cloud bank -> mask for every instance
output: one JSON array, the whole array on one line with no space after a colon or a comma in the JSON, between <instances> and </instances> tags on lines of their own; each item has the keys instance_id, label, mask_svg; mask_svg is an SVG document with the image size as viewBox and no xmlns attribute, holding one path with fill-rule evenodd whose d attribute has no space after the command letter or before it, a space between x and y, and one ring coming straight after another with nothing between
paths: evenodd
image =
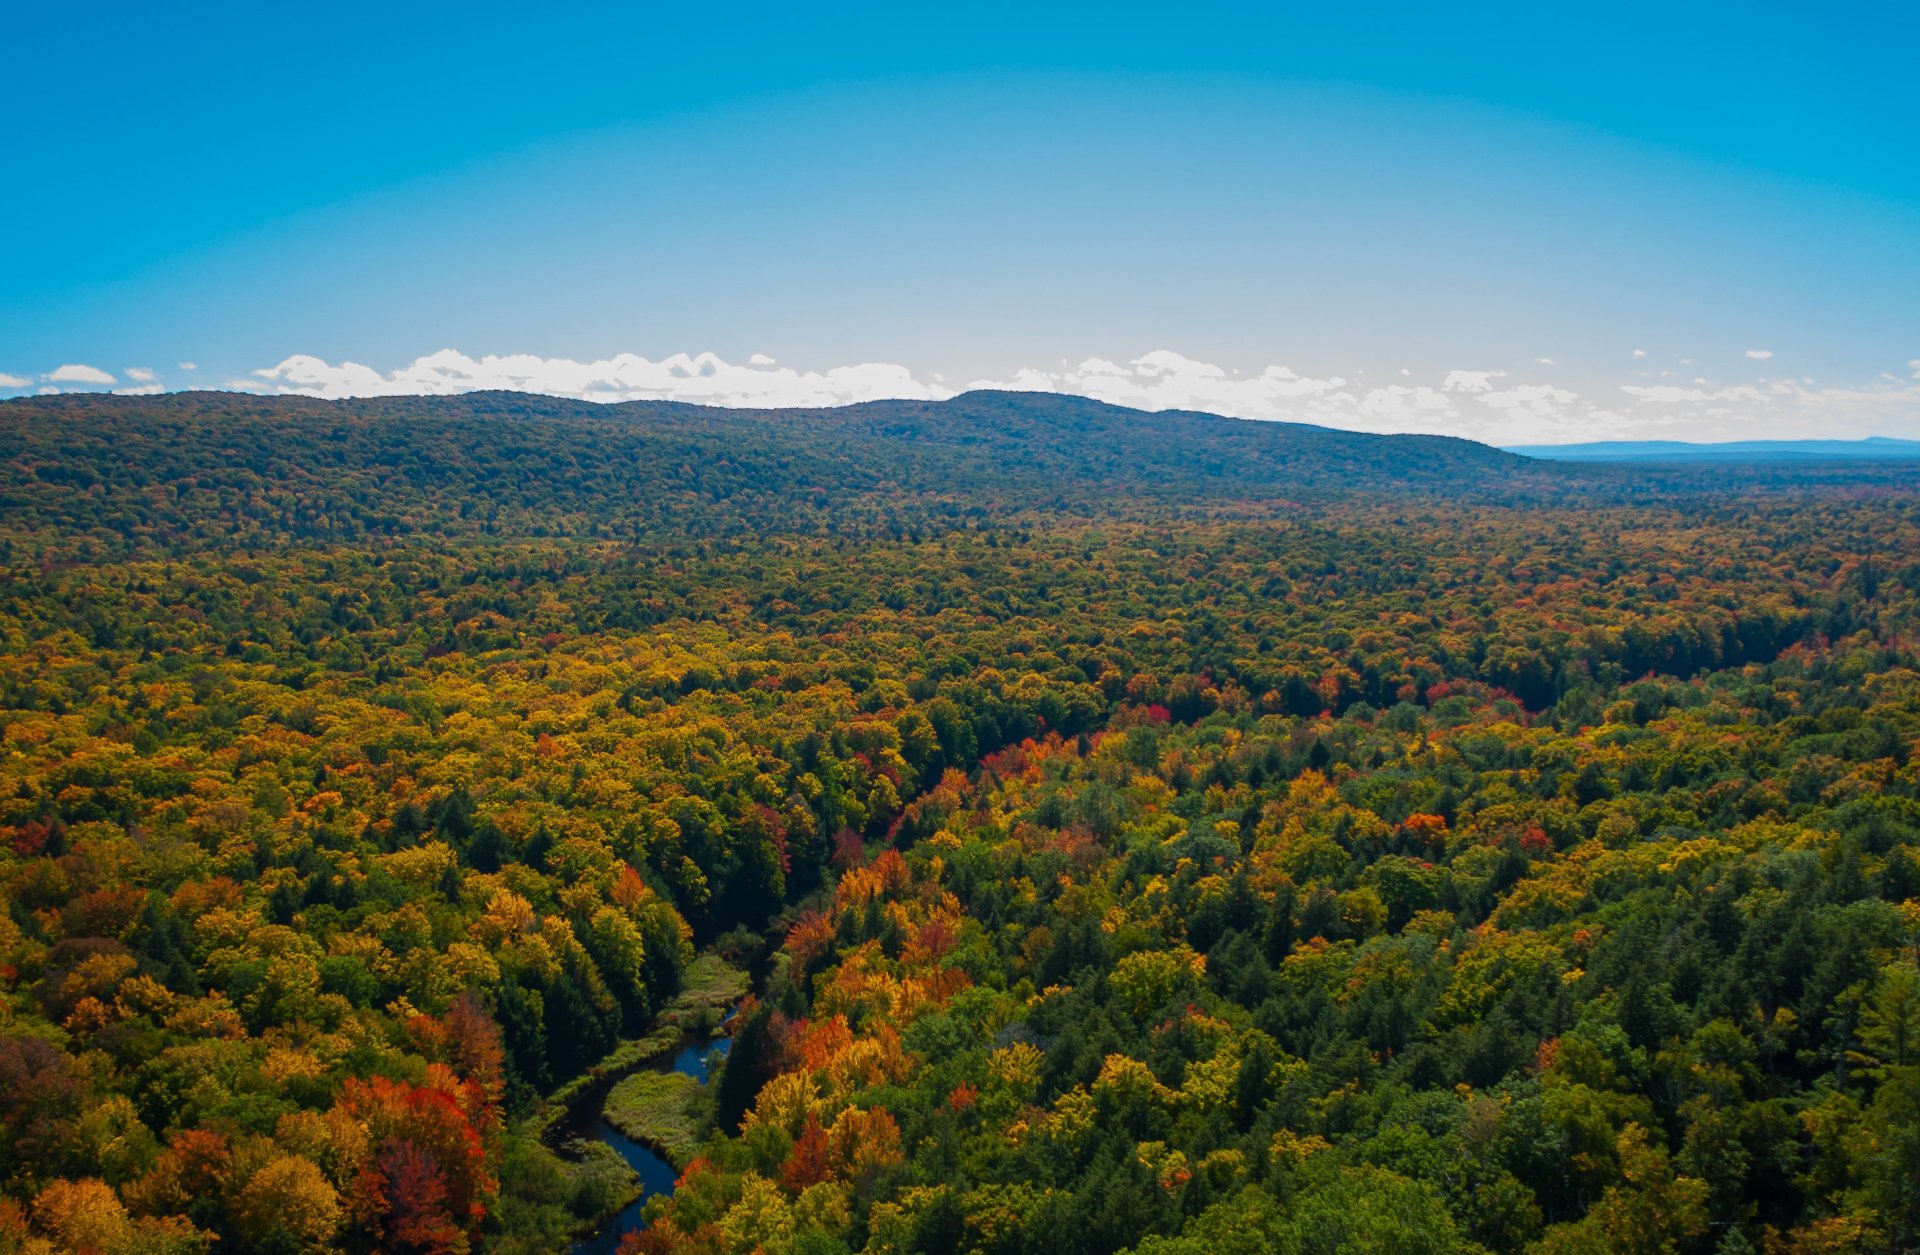
<instances>
[{"instance_id":1,"label":"cloud bank","mask_svg":"<svg viewBox=\"0 0 1920 1255\"><path fill-rule=\"evenodd\" d=\"M335 365L311 356L295 356L230 384L243 389L334 398L400 395L442 395L484 390L526 391L598 401L669 400L737 407L776 406L827 406L879 399L933 399L951 393L916 380L905 366L869 362L808 373L778 366L760 354L744 365L731 364L711 353L675 355L656 362L629 353L593 362L528 355L487 356L477 360L449 348L421 358L387 375L351 361Z\"/></svg>"},{"instance_id":2,"label":"cloud bank","mask_svg":"<svg viewBox=\"0 0 1920 1255\"><path fill-rule=\"evenodd\" d=\"M759 353L738 364L708 352L653 360L629 353L592 361L522 355L474 357L446 348L392 371L300 354L224 382L236 391L331 398L453 394L498 388L602 402L664 400L737 407L833 406L880 399L943 399L970 388L1071 394L1145 410L1194 410L1250 419L1306 422L1366 431L1448 434L1501 443L1661 438L1698 440L1806 436L1920 435L1920 358L1859 386L1821 386L1806 378L1717 383L1670 368L1640 367L1622 382L1572 385L1547 376L1553 363L1536 359L1520 369L1466 366L1419 379L1404 369L1386 377L1305 374L1282 364L1244 372L1163 349L1120 360L1102 357L971 380L963 389L937 375L923 378L904 365L870 362L818 370L795 369ZM0 390L162 392L171 386L151 367L123 367L126 384L93 365L65 364L37 377L0 373ZM1749 350L1741 361L1768 360Z\"/></svg>"}]
</instances>

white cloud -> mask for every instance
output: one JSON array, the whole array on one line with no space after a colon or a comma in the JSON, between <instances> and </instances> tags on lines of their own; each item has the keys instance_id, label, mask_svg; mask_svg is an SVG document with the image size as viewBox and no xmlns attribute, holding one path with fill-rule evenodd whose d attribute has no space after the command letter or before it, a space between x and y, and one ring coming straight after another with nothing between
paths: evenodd
<instances>
[{"instance_id":1,"label":"white cloud","mask_svg":"<svg viewBox=\"0 0 1920 1255\"><path fill-rule=\"evenodd\" d=\"M667 399L727 406L827 406L884 398L934 399L951 393L917 381L904 366L871 362L814 372L732 365L711 354L677 355L655 362L628 353L590 363L529 355L487 356L477 360L449 348L418 359L408 366L386 374L352 361L333 364L312 356L296 355L234 384L245 389L333 398L396 395L443 395L494 389L523 391L609 402L643 399Z\"/></svg>"},{"instance_id":2,"label":"white cloud","mask_svg":"<svg viewBox=\"0 0 1920 1255\"><path fill-rule=\"evenodd\" d=\"M1448 373L1442 384L1442 388L1448 391L1457 391L1473 393L1482 393L1491 391L1494 386L1491 380L1505 377L1506 371L1483 371L1453 370Z\"/></svg>"},{"instance_id":3,"label":"white cloud","mask_svg":"<svg viewBox=\"0 0 1920 1255\"><path fill-rule=\"evenodd\" d=\"M1026 367L1006 379L978 379L969 386L975 388L1072 393L1127 407L1154 410L1196 410L1242 418L1315 420L1324 411L1350 412L1358 402L1341 377L1306 377L1285 366L1270 366L1256 376L1241 376L1168 350L1156 350L1121 366L1105 358L1089 358L1072 368L1049 372Z\"/></svg>"},{"instance_id":4,"label":"white cloud","mask_svg":"<svg viewBox=\"0 0 1920 1255\"><path fill-rule=\"evenodd\" d=\"M1395 384L1369 391L1358 400L1357 412L1366 418L1401 423L1423 423L1431 426L1437 419L1457 417L1458 413L1452 400L1441 391L1425 386L1408 386Z\"/></svg>"},{"instance_id":5,"label":"white cloud","mask_svg":"<svg viewBox=\"0 0 1920 1255\"><path fill-rule=\"evenodd\" d=\"M1474 398L1480 403L1508 413L1525 413L1543 417L1561 417L1565 407L1578 399L1577 393L1550 385L1521 385L1510 389L1482 393Z\"/></svg>"},{"instance_id":6,"label":"white cloud","mask_svg":"<svg viewBox=\"0 0 1920 1255\"><path fill-rule=\"evenodd\" d=\"M31 380L22 377L0 372L0 388L9 389L24 389L30 386Z\"/></svg>"},{"instance_id":7,"label":"white cloud","mask_svg":"<svg viewBox=\"0 0 1920 1255\"><path fill-rule=\"evenodd\" d=\"M1647 356L1647 350L1637 348L1631 351L1634 358L1643 358Z\"/></svg>"},{"instance_id":8,"label":"white cloud","mask_svg":"<svg viewBox=\"0 0 1920 1255\"><path fill-rule=\"evenodd\" d=\"M1477 424L1469 424L1479 439L1505 439L1509 444L1530 441L1525 432L1553 432L1552 439L1566 439L1568 432L1580 432L1581 439L1594 439L1594 408L1573 409L1579 394L1547 384L1518 384L1512 388L1475 393L1474 400L1501 415L1490 431Z\"/></svg>"},{"instance_id":9,"label":"white cloud","mask_svg":"<svg viewBox=\"0 0 1920 1255\"><path fill-rule=\"evenodd\" d=\"M150 383L156 380L156 374L152 369L143 367L128 367L124 372L128 378L140 383Z\"/></svg>"},{"instance_id":10,"label":"white cloud","mask_svg":"<svg viewBox=\"0 0 1920 1255\"><path fill-rule=\"evenodd\" d=\"M775 359L763 353L755 353L749 359L749 365L763 367L776 365L777 364Z\"/></svg>"},{"instance_id":11,"label":"white cloud","mask_svg":"<svg viewBox=\"0 0 1920 1255\"><path fill-rule=\"evenodd\" d=\"M1697 387L1682 387L1671 385L1622 385L1622 391L1642 401L1662 404L1737 401L1766 402L1767 396L1754 386L1743 386L1712 391Z\"/></svg>"},{"instance_id":12,"label":"white cloud","mask_svg":"<svg viewBox=\"0 0 1920 1255\"><path fill-rule=\"evenodd\" d=\"M190 361L182 361L177 364L181 370L192 371L199 369L197 363Z\"/></svg>"},{"instance_id":13,"label":"white cloud","mask_svg":"<svg viewBox=\"0 0 1920 1255\"><path fill-rule=\"evenodd\" d=\"M1192 378L1224 378L1227 372L1217 366L1200 362L1168 350L1156 350L1134 360L1132 364L1136 373L1150 377L1165 375L1182 375Z\"/></svg>"},{"instance_id":14,"label":"white cloud","mask_svg":"<svg viewBox=\"0 0 1920 1255\"><path fill-rule=\"evenodd\" d=\"M1763 349L1749 349L1745 351L1745 356L1750 359L1759 360L1766 360L1771 359L1774 355L1771 350Z\"/></svg>"},{"instance_id":15,"label":"white cloud","mask_svg":"<svg viewBox=\"0 0 1920 1255\"><path fill-rule=\"evenodd\" d=\"M111 385L118 382L112 374L90 365L80 364L65 364L43 377L50 382L104 385Z\"/></svg>"}]
</instances>

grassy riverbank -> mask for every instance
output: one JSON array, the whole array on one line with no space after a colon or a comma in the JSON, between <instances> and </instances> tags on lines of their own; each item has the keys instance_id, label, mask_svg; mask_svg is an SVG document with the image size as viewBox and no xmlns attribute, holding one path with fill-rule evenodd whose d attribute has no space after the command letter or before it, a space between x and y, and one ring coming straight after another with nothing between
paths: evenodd
<instances>
[{"instance_id":1,"label":"grassy riverbank","mask_svg":"<svg viewBox=\"0 0 1920 1255\"><path fill-rule=\"evenodd\" d=\"M749 974L709 953L695 960L684 972L682 987L655 1019L646 1034L623 1041L587 1071L554 1090L526 1119L516 1122L505 1141L501 1189L488 1246L509 1255L527 1255L566 1249L575 1236L597 1231L641 1193L639 1178L609 1145L581 1137L559 1154L552 1144L556 1130L574 1106L591 1100L594 1087L679 1048L685 1040L711 1034L727 1010L749 992ZM615 1123L636 1140L656 1145L672 1162L680 1163L697 1135L663 1117L674 1108L652 1095L636 1105L629 1094L627 1123ZM660 1073L641 1072L627 1079L664 1079ZM698 1083L676 1075L674 1079L685 1081L697 1097ZM697 1118L687 1128L698 1130Z\"/></svg>"},{"instance_id":2,"label":"grassy riverbank","mask_svg":"<svg viewBox=\"0 0 1920 1255\"><path fill-rule=\"evenodd\" d=\"M707 1123L701 1099L701 1083L693 1077L679 1072L640 1071L619 1081L609 1095L603 1111L607 1121L627 1137L657 1149L677 1169L683 1167L698 1147Z\"/></svg>"},{"instance_id":3,"label":"grassy riverbank","mask_svg":"<svg viewBox=\"0 0 1920 1255\"><path fill-rule=\"evenodd\" d=\"M643 1036L625 1040L585 1072L553 1091L537 1119L542 1133L564 1117L570 1105L607 1076L623 1073L678 1047L687 1037L712 1032L728 1009L746 995L751 985L748 973L727 963L716 954L702 954L684 972L682 987Z\"/></svg>"}]
</instances>

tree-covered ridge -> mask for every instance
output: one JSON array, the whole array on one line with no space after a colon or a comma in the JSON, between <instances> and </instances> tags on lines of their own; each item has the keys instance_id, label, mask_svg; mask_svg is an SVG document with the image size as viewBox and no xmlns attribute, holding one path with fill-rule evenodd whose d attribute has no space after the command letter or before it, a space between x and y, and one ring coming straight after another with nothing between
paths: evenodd
<instances>
[{"instance_id":1,"label":"tree-covered ridge","mask_svg":"<svg viewBox=\"0 0 1920 1255\"><path fill-rule=\"evenodd\" d=\"M1552 478L1537 464L1466 441L1426 437L1372 437L1306 426L1130 411L1077 398L977 392L942 403L890 401L822 410L755 411L643 402L610 405L492 392L454 398L397 398L338 402L211 393L135 398L69 396L0 402L0 504L15 521L15 532L59 553L84 537L87 551L257 546L293 540L374 542L398 536L592 538L882 531L1032 507L1106 516L1134 505L1216 507L1408 485L1452 492Z\"/></svg>"},{"instance_id":2,"label":"tree-covered ridge","mask_svg":"<svg viewBox=\"0 0 1920 1255\"><path fill-rule=\"evenodd\" d=\"M1266 1249L1638 1241L1646 1249L1901 1249L1915 1241L1913 1080L1902 1007L1914 959L1913 640L1920 546L1911 490L1882 470L1735 482L1572 478L1561 494L1409 481L1390 441L1349 446L1384 462L1311 462L1284 497L1272 472L1149 453L1167 478L1138 488L1089 453L1077 478L993 465L1003 446L938 427L940 407L827 412L770 435L693 406L556 417L549 401L380 402L336 441L342 407L244 398L35 404L66 427L11 427L0 554L0 1250L551 1250L610 1203L606 1178L567 1166L540 1142L542 1102L652 1023L695 953L782 918L783 960L714 1090L720 1131L646 1242L723 1250L1108 1250L1160 1241ZM656 442L690 458L737 452L744 494L647 494L682 473ZM840 482L815 491L816 461L844 428ZM911 460L949 476L920 494L891 477ZM1170 417L1149 449L1200 422Z\"/></svg>"},{"instance_id":3,"label":"tree-covered ridge","mask_svg":"<svg viewBox=\"0 0 1920 1255\"><path fill-rule=\"evenodd\" d=\"M1364 434L1185 413L1144 413L1063 395L975 392L941 402L884 401L824 410L749 411L649 401L607 405L506 393L342 401L203 393L150 397L61 396L0 401L0 510L10 520L0 559L91 560L102 555L258 548L294 543L378 545L403 537L657 541L691 536L753 538L771 533L896 538L911 531L946 530L1032 510L1045 520L1292 514L1309 505L1382 499L1562 502L1569 494L1611 500L1735 493L1799 482L1873 493L1906 480L1901 469L1867 464L1643 470L1536 462L1455 438Z\"/></svg>"}]
</instances>

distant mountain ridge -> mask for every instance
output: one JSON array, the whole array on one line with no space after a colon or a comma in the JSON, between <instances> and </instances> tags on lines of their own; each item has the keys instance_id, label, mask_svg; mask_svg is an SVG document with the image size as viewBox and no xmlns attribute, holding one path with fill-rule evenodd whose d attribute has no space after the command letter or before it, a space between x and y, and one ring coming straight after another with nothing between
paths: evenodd
<instances>
[{"instance_id":1,"label":"distant mountain ridge","mask_svg":"<svg viewBox=\"0 0 1920 1255\"><path fill-rule=\"evenodd\" d=\"M1701 469L1643 458L1548 460L1437 434L1381 435L1182 411L1141 411L1060 393L977 391L938 401L886 400L822 409L733 409L664 401L605 403L510 392L340 400L209 392L133 397L74 394L0 401L0 508L16 526L0 561L316 544L363 544L412 537L540 541L555 538L653 544L773 535L902 535L926 528L1004 526L1026 519L1163 521L1179 515L1287 516L1341 501L1414 506L1445 501L1511 504L1763 492L1793 481L1904 482L1904 462L1781 458Z\"/></svg>"},{"instance_id":2,"label":"distant mountain ridge","mask_svg":"<svg viewBox=\"0 0 1920 1255\"><path fill-rule=\"evenodd\" d=\"M1558 445L1503 445L1504 451L1537 459L1567 461L1684 461L1865 460L1874 461L1920 459L1920 441L1878 436L1855 440L1816 439L1715 442L1651 441L1616 441Z\"/></svg>"},{"instance_id":3,"label":"distant mountain ridge","mask_svg":"<svg viewBox=\"0 0 1920 1255\"><path fill-rule=\"evenodd\" d=\"M826 409L753 410L648 401L608 404L507 392L336 401L209 392L136 397L73 395L0 401L0 509L48 537L89 536L108 551L159 544L167 548L351 541L404 535L624 539L897 529L944 520L1002 520L1032 509L1088 518L1163 517L1171 512L1261 509L1360 494L1502 492L1547 484L1566 473L1468 440L1428 435L1385 436L1182 412L1141 412L1069 395L979 391L940 401L886 400Z\"/></svg>"}]
</instances>

